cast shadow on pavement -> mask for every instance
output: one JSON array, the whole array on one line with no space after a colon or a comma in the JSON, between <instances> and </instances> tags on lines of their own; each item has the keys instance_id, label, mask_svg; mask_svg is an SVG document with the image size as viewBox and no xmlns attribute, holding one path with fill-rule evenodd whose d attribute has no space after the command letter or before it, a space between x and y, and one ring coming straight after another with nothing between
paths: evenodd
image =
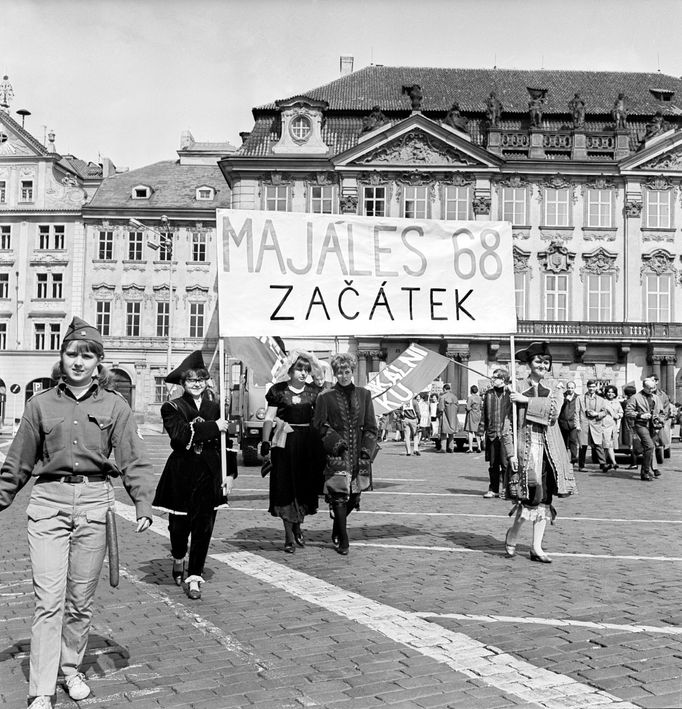
<instances>
[{"instance_id":1,"label":"cast shadow on pavement","mask_svg":"<svg viewBox=\"0 0 682 709\"><path fill-rule=\"evenodd\" d=\"M107 638L91 632L89 636L87 648L80 668L88 677L92 676L103 677L115 671L128 667L130 655L128 649ZM30 640L26 638L0 651L0 663L17 660L20 664L21 670L28 683L29 677L29 659ZM58 687L62 681L61 676L58 680Z\"/></svg>"},{"instance_id":2,"label":"cast shadow on pavement","mask_svg":"<svg viewBox=\"0 0 682 709\"><path fill-rule=\"evenodd\" d=\"M467 532L457 532L447 533L442 537L454 546L481 552L497 557L505 556L504 538L506 531L511 524L503 521L500 527L500 531L498 536L494 536L489 534L479 534ZM519 546L524 548L524 543L520 541Z\"/></svg>"},{"instance_id":3,"label":"cast shadow on pavement","mask_svg":"<svg viewBox=\"0 0 682 709\"><path fill-rule=\"evenodd\" d=\"M158 586L166 586L176 588L175 582L171 575L172 562L169 552L169 557L145 560L138 568L141 581ZM203 575L204 581L209 581L214 574L210 569L205 569Z\"/></svg>"}]
</instances>

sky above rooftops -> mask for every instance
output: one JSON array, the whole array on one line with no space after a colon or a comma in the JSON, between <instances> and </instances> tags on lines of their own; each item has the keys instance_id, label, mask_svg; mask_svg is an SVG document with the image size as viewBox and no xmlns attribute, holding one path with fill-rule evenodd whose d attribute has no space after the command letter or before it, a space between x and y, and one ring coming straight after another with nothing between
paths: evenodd
<instances>
[{"instance_id":1,"label":"sky above rooftops","mask_svg":"<svg viewBox=\"0 0 682 709\"><path fill-rule=\"evenodd\" d=\"M10 111L31 110L24 127L42 142L45 131L55 130L57 150L87 161L109 156L117 166L134 168L176 156L182 130L190 129L196 141L241 143L238 132L252 129L251 109L323 85L339 77L339 55L353 55L355 70L372 65L527 69L567 69L660 72L678 77L682 75L682 45L677 37L682 21L682 0L288 0L16 0L0 0L2 39L0 46L0 74L8 74L15 92Z\"/></svg>"}]
</instances>

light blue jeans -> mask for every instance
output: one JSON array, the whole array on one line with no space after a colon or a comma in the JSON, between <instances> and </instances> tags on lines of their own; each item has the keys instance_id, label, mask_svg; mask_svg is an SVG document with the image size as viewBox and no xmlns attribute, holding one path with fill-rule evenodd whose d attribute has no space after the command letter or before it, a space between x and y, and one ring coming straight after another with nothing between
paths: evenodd
<instances>
[{"instance_id":1,"label":"light blue jeans","mask_svg":"<svg viewBox=\"0 0 682 709\"><path fill-rule=\"evenodd\" d=\"M72 484L58 481L36 482L33 487L28 507L28 541L32 567L35 608L31 632L29 697L55 694L58 670L67 676L77 673L86 648L92 613L92 603L101 571L106 550L106 511L114 502L114 491L110 480Z\"/></svg>"}]
</instances>

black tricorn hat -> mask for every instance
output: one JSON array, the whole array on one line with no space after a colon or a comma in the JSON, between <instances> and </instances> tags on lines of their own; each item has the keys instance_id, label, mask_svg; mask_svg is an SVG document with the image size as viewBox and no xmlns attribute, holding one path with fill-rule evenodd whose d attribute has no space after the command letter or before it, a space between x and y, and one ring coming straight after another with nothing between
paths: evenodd
<instances>
[{"instance_id":1,"label":"black tricorn hat","mask_svg":"<svg viewBox=\"0 0 682 709\"><path fill-rule=\"evenodd\" d=\"M206 369L201 350L198 350L193 352L184 359L181 364L165 377L165 382L171 384L180 384L183 375L186 371L191 370Z\"/></svg>"},{"instance_id":2,"label":"black tricorn hat","mask_svg":"<svg viewBox=\"0 0 682 709\"><path fill-rule=\"evenodd\" d=\"M526 349L515 352L515 358L520 361L530 362L535 355L543 355L552 358L552 355L549 349L549 344L546 340L541 342L532 342Z\"/></svg>"}]
</instances>

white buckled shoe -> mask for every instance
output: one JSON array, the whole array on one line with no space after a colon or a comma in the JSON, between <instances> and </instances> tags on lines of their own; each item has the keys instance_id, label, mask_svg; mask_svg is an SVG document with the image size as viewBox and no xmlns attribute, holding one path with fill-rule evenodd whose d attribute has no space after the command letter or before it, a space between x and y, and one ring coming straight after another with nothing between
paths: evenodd
<instances>
[{"instance_id":1,"label":"white buckled shoe","mask_svg":"<svg viewBox=\"0 0 682 709\"><path fill-rule=\"evenodd\" d=\"M29 705L28 709L52 709L51 697L46 695L42 695L34 698L30 705Z\"/></svg>"}]
</instances>

